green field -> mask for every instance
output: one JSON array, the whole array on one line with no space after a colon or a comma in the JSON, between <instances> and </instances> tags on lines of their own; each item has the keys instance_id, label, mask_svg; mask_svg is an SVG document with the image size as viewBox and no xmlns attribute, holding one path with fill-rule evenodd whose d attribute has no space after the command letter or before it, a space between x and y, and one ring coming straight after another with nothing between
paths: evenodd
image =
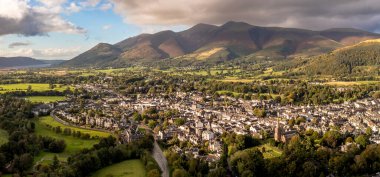
<instances>
[{"instance_id":1,"label":"green field","mask_svg":"<svg viewBox=\"0 0 380 177\"><path fill-rule=\"evenodd\" d=\"M233 78L228 78L226 79L218 80L216 81L226 82L241 83L250 83L254 81L251 79L241 79L235 78L237 79Z\"/></svg>"},{"instance_id":2,"label":"green field","mask_svg":"<svg viewBox=\"0 0 380 177\"><path fill-rule=\"evenodd\" d=\"M378 81L355 81L349 82L339 81L336 81L332 82L328 82L324 83L327 85L338 86L347 86L360 85L375 84L379 84L380 82Z\"/></svg>"},{"instance_id":3,"label":"green field","mask_svg":"<svg viewBox=\"0 0 380 177\"><path fill-rule=\"evenodd\" d=\"M39 102L45 103L49 103L54 102L61 101L65 100L65 97L63 96L29 96L31 97L26 97L26 99L34 103L41 103Z\"/></svg>"},{"instance_id":4,"label":"green field","mask_svg":"<svg viewBox=\"0 0 380 177\"><path fill-rule=\"evenodd\" d=\"M8 136L9 136L7 131L0 129L0 145L2 145L8 142Z\"/></svg>"},{"instance_id":5,"label":"green field","mask_svg":"<svg viewBox=\"0 0 380 177\"><path fill-rule=\"evenodd\" d=\"M274 158L278 157L282 155L282 151L276 147L272 146L268 144L265 144L257 147L261 152L264 146L265 150L265 152L262 152L265 159Z\"/></svg>"},{"instance_id":6,"label":"green field","mask_svg":"<svg viewBox=\"0 0 380 177\"><path fill-rule=\"evenodd\" d=\"M91 135L91 137L96 137L94 136L103 137L107 137L111 134L110 133L98 131L85 129L73 127L74 126L68 126L56 121L50 116L46 116L44 117L40 117L38 122L44 125L46 125L46 124L51 126L54 127L60 126L62 129L66 128L70 128L71 130L80 131L83 133L87 133Z\"/></svg>"},{"instance_id":7,"label":"green field","mask_svg":"<svg viewBox=\"0 0 380 177\"><path fill-rule=\"evenodd\" d=\"M112 165L97 171L91 176L94 177L144 177L146 176L146 172L143 163L142 164L141 160L128 160L123 162Z\"/></svg>"},{"instance_id":8,"label":"green field","mask_svg":"<svg viewBox=\"0 0 380 177\"><path fill-rule=\"evenodd\" d=\"M234 96L237 96L241 94L242 93L228 91L224 90L219 91L215 92L222 95L229 93L230 93Z\"/></svg>"},{"instance_id":9,"label":"green field","mask_svg":"<svg viewBox=\"0 0 380 177\"><path fill-rule=\"evenodd\" d=\"M35 158L35 162L43 163L47 163L53 159L54 155L57 155L60 160L65 160L72 154L78 152L82 149L87 148L91 148L93 145L98 143L99 141L98 139L94 139L86 140L78 138L71 136L67 136L62 134L58 134L51 130L47 125L49 125L54 127L61 126L62 129L69 128L76 131L80 131L83 133L88 133L92 136L106 137L111 134L108 133L97 131L83 129L67 126L55 121L51 116L45 116L47 117L42 117L35 121L36 125L36 135L47 136L58 139L63 139L67 144L66 148L63 152L58 154L52 153L41 153Z\"/></svg>"},{"instance_id":10,"label":"green field","mask_svg":"<svg viewBox=\"0 0 380 177\"><path fill-rule=\"evenodd\" d=\"M28 87L31 86L31 89L34 91L48 91L53 89L50 89L49 84L43 84L27 83L23 83L21 84L4 84L0 85L0 93L12 92L19 91L27 91ZM62 91L66 90L67 87L71 88L73 87L57 84L55 84L55 88L52 90L58 91Z\"/></svg>"}]
</instances>

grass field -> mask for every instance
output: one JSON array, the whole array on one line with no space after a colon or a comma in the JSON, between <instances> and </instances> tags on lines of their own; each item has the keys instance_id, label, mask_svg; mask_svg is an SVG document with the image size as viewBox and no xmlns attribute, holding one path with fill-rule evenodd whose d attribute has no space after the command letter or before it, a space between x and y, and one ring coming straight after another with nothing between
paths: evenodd
<instances>
[{"instance_id":1,"label":"grass field","mask_svg":"<svg viewBox=\"0 0 380 177\"><path fill-rule=\"evenodd\" d=\"M274 158L281 156L282 152L281 150L276 147L274 147L268 144L265 144L257 147L261 152L264 146L265 150L265 152L262 152L265 159Z\"/></svg>"},{"instance_id":2,"label":"grass field","mask_svg":"<svg viewBox=\"0 0 380 177\"><path fill-rule=\"evenodd\" d=\"M31 89L34 91L47 91L51 90L49 86L49 84L24 83L20 83L22 84L4 84L0 85L0 93L12 92L17 91L27 91L28 87L31 86ZM66 89L67 87L72 88L69 86L62 85L58 84L55 84L56 87L52 90L61 91L67 90Z\"/></svg>"},{"instance_id":3,"label":"grass field","mask_svg":"<svg viewBox=\"0 0 380 177\"><path fill-rule=\"evenodd\" d=\"M49 103L54 102L61 101L65 100L65 97L63 96L29 96L31 97L26 97L26 99L34 103L41 103L39 102L45 103Z\"/></svg>"},{"instance_id":4,"label":"grass field","mask_svg":"<svg viewBox=\"0 0 380 177\"><path fill-rule=\"evenodd\" d=\"M143 163L139 160L128 160L123 162L112 165L97 171L91 176L93 177L144 177L146 176L146 172Z\"/></svg>"},{"instance_id":5,"label":"grass field","mask_svg":"<svg viewBox=\"0 0 380 177\"><path fill-rule=\"evenodd\" d=\"M250 83L254 81L251 79L241 79L235 78L237 79L232 78L228 78L228 79L217 80L217 81L226 82L241 83Z\"/></svg>"},{"instance_id":6,"label":"grass field","mask_svg":"<svg viewBox=\"0 0 380 177\"><path fill-rule=\"evenodd\" d=\"M7 131L0 129L0 145L2 145L8 142L8 138L9 136Z\"/></svg>"},{"instance_id":7,"label":"grass field","mask_svg":"<svg viewBox=\"0 0 380 177\"><path fill-rule=\"evenodd\" d=\"M62 129L67 128L69 128L76 131L81 131L83 133L87 133L91 135L91 137L96 137L94 136L103 137L107 137L111 134L109 133L98 131L85 129L73 127L72 126L68 126L56 121L50 116L44 116L46 117L41 117L38 122L44 125L47 125L45 124L55 127L60 126Z\"/></svg>"},{"instance_id":8,"label":"grass field","mask_svg":"<svg viewBox=\"0 0 380 177\"><path fill-rule=\"evenodd\" d=\"M224 90L220 90L222 91L217 91L216 93L224 95L225 94L230 93L234 96L237 96L241 94L242 93L228 91Z\"/></svg>"},{"instance_id":9,"label":"grass field","mask_svg":"<svg viewBox=\"0 0 380 177\"><path fill-rule=\"evenodd\" d=\"M338 86L347 86L360 85L375 84L380 84L380 82L378 81L357 81L349 82L337 81L335 82L328 82L324 83L327 85Z\"/></svg>"},{"instance_id":10,"label":"grass field","mask_svg":"<svg viewBox=\"0 0 380 177\"><path fill-rule=\"evenodd\" d=\"M65 151L57 154L53 153L41 153L35 158L35 162L42 163L47 163L53 159L54 155L57 155L60 160L65 160L72 154L78 152L82 149L87 148L91 148L93 145L98 143L100 140L96 139L85 140L71 136L67 136L60 134L58 134L51 130L47 125L50 125L54 127L61 126L62 129L69 128L76 131L80 131L83 133L88 133L92 136L106 137L110 135L109 133L83 129L67 126L55 121L51 116L45 116L47 117L42 117L35 121L36 125L36 135L47 136L58 139L63 139L67 145Z\"/></svg>"}]
</instances>

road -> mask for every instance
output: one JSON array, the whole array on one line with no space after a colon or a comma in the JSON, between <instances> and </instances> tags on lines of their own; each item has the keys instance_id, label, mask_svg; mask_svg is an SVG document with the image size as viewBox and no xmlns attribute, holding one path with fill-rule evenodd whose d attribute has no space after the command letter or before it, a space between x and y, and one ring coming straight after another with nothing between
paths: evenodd
<instances>
[{"instance_id":1,"label":"road","mask_svg":"<svg viewBox=\"0 0 380 177\"><path fill-rule=\"evenodd\" d=\"M169 177L169 170L167 161L161 149L156 141L154 143L153 156L156 161L161 169L162 173L162 177Z\"/></svg>"}]
</instances>

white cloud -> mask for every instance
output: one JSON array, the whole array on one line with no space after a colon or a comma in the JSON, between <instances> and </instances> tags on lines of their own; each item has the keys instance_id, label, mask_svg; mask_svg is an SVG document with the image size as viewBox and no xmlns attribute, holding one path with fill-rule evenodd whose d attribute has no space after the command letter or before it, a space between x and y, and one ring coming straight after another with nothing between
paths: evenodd
<instances>
[{"instance_id":1,"label":"white cloud","mask_svg":"<svg viewBox=\"0 0 380 177\"><path fill-rule=\"evenodd\" d=\"M69 6L67 8L68 11L72 13L74 13L79 12L82 8L75 3L76 2L71 2Z\"/></svg>"},{"instance_id":2,"label":"white cloud","mask_svg":"<svg viewBox=\"0 0 380 177\"><path fill-rule=\"evenodd\" d=\"M21 20L28 11L28 5L26 1L12 0L1 0L0 3L0 17L7 18L15 20Z\"/></svg>"},{"instance_id":3,"label":"white cloud","mask_svg":"<svg viewBox=\"0 0 380 177\"><path fill-rule=\"evenodd\" d=\"M31 5L29 0L0 0L0 35L14 34L18 34L28 36L41 35L45 35L50 32L60 32L74 34L80 34L85 33L85 30L81 28L76 26L68 21L63 19L60 14L62 13L62 6L67 0L39 0L40 4L35 5Z\"/></svg>"},{"instance_id":4,"label":"white cloud","mask_svg":"<svg viewBox=\"0 0 380 177\"><path fill-rule=\"evenodd\" d=\"M105 3L101 5L100 8L101 10L106 11L112 8L114 6L110 3Z\"/></svg>"},{"instance_id":5,"label":"white cloud","mask_svg":"<svg viewBox=\"0 0 380 177\"><path fill-rule=\"evenodd\" d=\"M104 30L108 30L112 28L112 25L105 25L101 28Z\"/></svg>"},{"instance_id":6,"label":"white cloud","mask_svg":"<svg viewBox=\"0 0 380 177\"><path fill-rule=\"evenodd\" d=\"M79 3L82 5L80 6L87 7L96 7L100 2L100 0L84 0L86 1Z\"/></svg>"},{"instance_id":7,"label":"white cloud","mask_svg":"<svg viewBox=\"0 0 380 177\"><path fill-rule=\"evenodd\" d=\"M39 59L70 59L76 56L82 52L81 48L79 47L75 47L71 48L56 48L38 49L26 48L22 48L11 50L0 50L0 56L7 57L15 57L20 56L31 57Z\"/></svg>"}]
</instances>

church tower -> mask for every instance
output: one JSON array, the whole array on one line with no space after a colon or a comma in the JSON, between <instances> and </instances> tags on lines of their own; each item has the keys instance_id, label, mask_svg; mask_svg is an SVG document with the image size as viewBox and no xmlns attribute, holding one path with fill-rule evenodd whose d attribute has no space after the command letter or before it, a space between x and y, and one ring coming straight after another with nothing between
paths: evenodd
<instances>
[{"instance_id":1,"label":"church tower","mask_svg":"<svg viewBox=\"0 0 380 177\"><path fill-rule=\"evenodd\" d=\"M281 141L281 137L283 133L282 126L281 128L279 121L279 117L277 120L277 124L275 128L274 138L276 142L280 142Z\"/></svg>"}]
</instances>

